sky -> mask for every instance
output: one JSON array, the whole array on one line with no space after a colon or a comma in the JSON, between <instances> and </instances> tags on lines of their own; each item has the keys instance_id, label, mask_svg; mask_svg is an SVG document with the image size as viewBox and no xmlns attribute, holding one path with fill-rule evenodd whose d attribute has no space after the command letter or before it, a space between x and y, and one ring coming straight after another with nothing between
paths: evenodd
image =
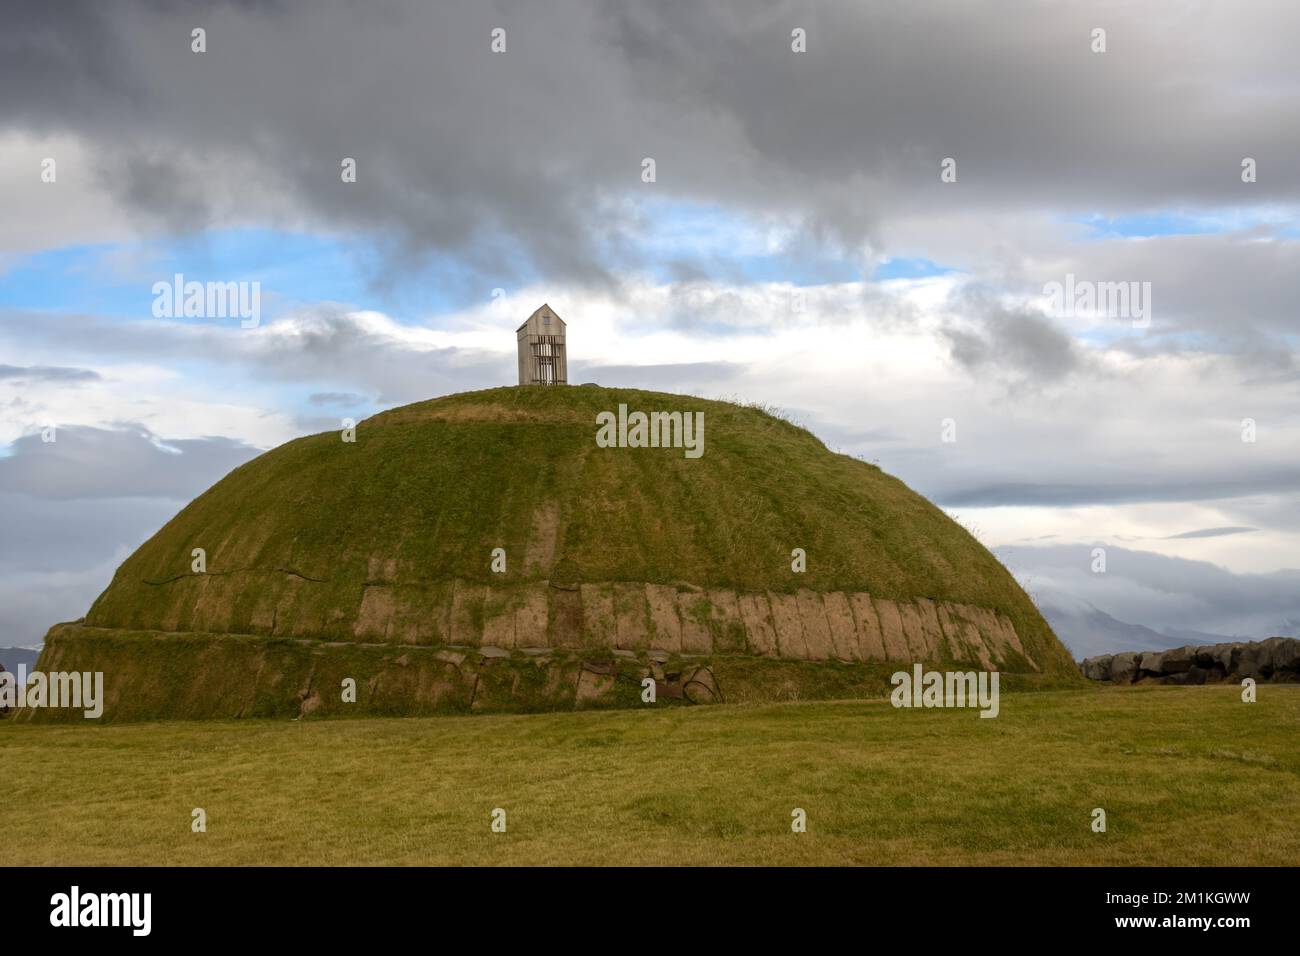
<instances>
[{"instance_id":1,"label":"sky","mask_svg":"<svg viewBox=\"0 0 1300 956\"><path fill-rule=\"evenodd\" d=\"M17 3L0 15L0 647L38 643L51 624L81 616L124 558L197 493L263 449L391 406L515 381L514 328L544 301L569 323L570 378L778 406L836 450L876 463L943 507L1006 561L1078 657L1138 632L1174 646L1193 634L1256 638L1300 631L1300 74L1294 60L1300 8L1289 2L747 2L421 2ZM259 320L157 315L155 282L259 283Z\"/></svg>"}]
</instances>

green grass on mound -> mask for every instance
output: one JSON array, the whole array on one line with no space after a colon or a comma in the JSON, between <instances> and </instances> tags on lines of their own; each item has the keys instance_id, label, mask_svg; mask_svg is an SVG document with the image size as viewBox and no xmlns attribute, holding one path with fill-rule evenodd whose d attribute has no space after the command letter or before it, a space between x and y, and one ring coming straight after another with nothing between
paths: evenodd
<instances>
[{"instance_id":1,"label":"green grass on mound","mask_svg":"<svg viewBox=\"0 0 1300 956\"><path fill-rule=\"evenodd\" d=\"M1001 717L981 720L973 710L896 710L883 701L799 703L617 712L309 722L270 721L45 727L0 722L0 763L5 769L0 864L821 864L1292 865L1300 856L1300 687L1263 685L1256 704L1243 704L1232 686L1115 688L1003 695ZM490 833L490 813L499 806L508 812L506 834ZM191 833L191 809L206 808L209 832ZM790 833L791 809L807 811L808 833ZM1091 832L1094 807L1108 812L1108 832Z\"/></svg>"},{"instance_id":2,"label":"green grass on mound","mask_svg":"<svg viewBox=\"0 0 1300 956\"><path fill-rule=\"evenodd\" d=\"M935 598L1004 611L1043 671L1074 674L1072 662L1024 592L990 552L939 509L875 466L830 451L809 432L758 409L679 395L585 386L561 388L503 388L461 394L391 410L359 424L355 444L332 432L292 441L242 466L196 499L127 560L87 616L89 626L184 633L219 618L222 631L352 640L365 585L374 583L434 597L453 580L506 585L529 581L680 583L741 591L862 591L888 599ZM704 456L691 461L672 448L617 449L596 447L596 415L625 403L630 410L704 412ZM490 550L500 546L508 555L507 575L490 573ZM206 549L207 576L191 575L192 549ZM791 551L799 547L807 553L807 573L791 573Z\"/></svg>"}]
</instances>

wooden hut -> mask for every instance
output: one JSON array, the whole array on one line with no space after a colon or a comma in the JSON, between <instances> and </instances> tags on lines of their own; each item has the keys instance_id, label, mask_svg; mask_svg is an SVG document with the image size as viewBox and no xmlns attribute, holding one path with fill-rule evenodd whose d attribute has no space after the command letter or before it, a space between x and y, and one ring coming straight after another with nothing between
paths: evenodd
<instances>
[{"instance_id":1,"label":"wooden hut","mask_svg":"<svg viewBox=\"0 0 1300 956\"><path fill-rule=\"evenodd\" d=\"M547 304L543 304L517 329L519 385L552 385L567 384L567 363L565 339L566 324Z\"/></svg>"}]
</instances>

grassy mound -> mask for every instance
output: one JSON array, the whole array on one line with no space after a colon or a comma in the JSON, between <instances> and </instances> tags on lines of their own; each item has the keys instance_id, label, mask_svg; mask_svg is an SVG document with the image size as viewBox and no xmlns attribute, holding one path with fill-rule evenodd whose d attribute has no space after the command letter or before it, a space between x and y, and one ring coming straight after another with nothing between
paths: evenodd
<instances>
[{"instance_id":1,"label":"grassy mound","mask_svg":"<svg viewBox=\"0 0 1300 956\"><path fill-rule=\"evenodd\" d=\"M1055 639L1022 590L992 555L939 509L873 465L830 452L809 432L757 409L675 395L587 386L572 388L503 388L451 396L385 412L359 424L355 444L329 432L290 442L239 468L195 500L125 562L86 618L89 625L188 631L199 579L190 573L192 548L206 549L208 576L242 575L234 612L240 633L267 633L253 618L268 591L282 594L304 582L320 585L297 613L320 616L319 637L349 639L348 608L368 581L425 587L454 579L489 584L543 579L558 582L637 581L753 591L865 591L891 600L925 596L1003 611L1034 649L1049 650ZM595 415L621 403L634 409L703 411L706 423L704 456L688 461L678 449L601 449L595 444ZM492 574L489 551L498 546L507 554L507 574ZM791 573L791 552L796 547L808 553L807 573Z\"/></svg>"},{"instance_id":2,"label":"grassy mound","mask_svg":"<svg viewBox=\"0 0 1300 956\"><path fill-rule=\"evenodd\" d=\"M451 396L383 412L359 424L352 442L333 431L292 441L240 467L192 502L125 561L78 631L78 647L95 634L236 635L336 644L393 644L644 652L655 648L694 655L759 655L817 660L923 660L960 662L1073 680L1076 667L1021 588L990 553L942 511L875 466L830 451L807 431L759 409L671 394L585 386L561 388L501 388ZM681 448L607 448L596 443L597 414L631 410L704 413L704 455L688 459ZM191 571L195 548L206 552L206 573ZM794 548L808 556L804 574L791 569ZM493 571L493 550L505 552L505 573Z\"/></svg>"}]
</instances>

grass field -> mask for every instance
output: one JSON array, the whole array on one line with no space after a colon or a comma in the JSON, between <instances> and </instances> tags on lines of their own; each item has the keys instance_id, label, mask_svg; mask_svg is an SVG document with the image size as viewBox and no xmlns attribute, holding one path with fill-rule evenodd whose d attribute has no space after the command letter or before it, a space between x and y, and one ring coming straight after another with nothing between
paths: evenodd
<instances>
[{"instance_id":1,"label":"grass field","mask_svg":"<svg viewBox=\"0 0 1300 956\"><path fill-rule=\"evenodd\" d=\"M973 710L896 710L883 701L726 705L671 710L411 719L193 723L60 727L0 724L0 864L788 864L1291 865L1300 857L1300 687L1263 685L1256 704L1242 704L1235 686L1119 688L1004 694L999 718L981 720ZM490 813L497 807L507 810L507 833L490 833ZM208 833L191 833L191 809L207 811ZM791 833L791 809L807 811L808 833ZM1092 808L1107 810L1108 832L1091 832Z\"/></svg>"}]
</instances>

